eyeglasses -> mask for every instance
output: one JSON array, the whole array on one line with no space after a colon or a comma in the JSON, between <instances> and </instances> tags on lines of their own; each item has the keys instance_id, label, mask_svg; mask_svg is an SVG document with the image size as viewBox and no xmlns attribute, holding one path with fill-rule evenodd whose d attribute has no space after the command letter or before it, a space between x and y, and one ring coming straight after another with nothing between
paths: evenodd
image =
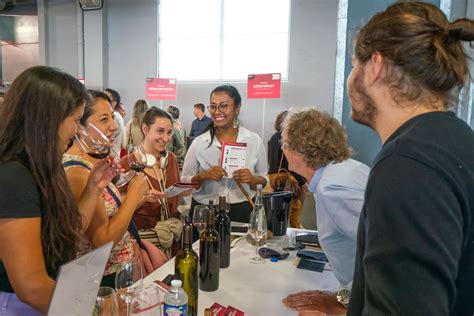
<instances>
[{"instance_id":1,"label":"eyeglasses","mask_svg":"<svg viewBox=\"0 0 474 316\"><path fill-rule=\"evenodd\" d=\"M221 112L226 112L228 108L228 104L224 103L222 103L217 105L211 105L207 106L208 111L210 112L214 112L218 109Z\"/></svg>"}]
</instances>

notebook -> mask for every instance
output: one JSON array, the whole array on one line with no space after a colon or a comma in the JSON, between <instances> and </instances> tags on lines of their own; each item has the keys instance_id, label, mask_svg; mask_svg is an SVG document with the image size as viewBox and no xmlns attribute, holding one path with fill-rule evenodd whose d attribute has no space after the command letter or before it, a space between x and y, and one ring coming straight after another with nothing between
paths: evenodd
<instances>
[{"instance_id":1,"label":"notebook","mask_svg":"<svg viewBox=\"0 0 474 316\"><path fill-rule=\"evenodd\" d=\"M105 267L113 245L112 241L72 261L60 266L52 299L49 308L48 315L53 316L76 315L80 316L85 315L91 315Z\"/></svg>"}]
</instances>

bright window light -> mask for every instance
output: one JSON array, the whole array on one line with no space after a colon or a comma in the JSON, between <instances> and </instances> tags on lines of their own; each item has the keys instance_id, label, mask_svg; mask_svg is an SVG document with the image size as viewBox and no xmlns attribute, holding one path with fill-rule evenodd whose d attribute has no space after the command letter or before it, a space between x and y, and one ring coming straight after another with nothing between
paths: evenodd
<instances>
[{"instance_id":1,"label":"bright window light","mask_svg":"<svg viewBox=\"0 0 474 316\"><path fill-rule=\"evenodd\" d=\"M287 78L289 33L290 0L161 0L159 10L159 77L177 78L179 80L201 80L205 81L224 80L236 81L247 80L247 74L272 73L281 73L283 79Z\"/></svg>"}]
</instances>

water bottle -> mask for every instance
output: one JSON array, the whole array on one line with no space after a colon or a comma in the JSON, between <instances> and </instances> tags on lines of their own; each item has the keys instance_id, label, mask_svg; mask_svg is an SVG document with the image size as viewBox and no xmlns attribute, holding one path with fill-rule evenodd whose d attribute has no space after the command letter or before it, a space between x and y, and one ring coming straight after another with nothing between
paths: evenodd
<instances>
[{"instance_id":1,"label":"water bottle","mask_svg":"<svg viewBox=\"0 0 474 316\"><path fill-rule=\"evenodd\" d=\"M180 280L172 280L171 285L171 290L164 295L164 316L187 316L187 312L188 306L187 304L188 300L187 294L183 290L181 287L183 282Z\"/></svg>"}]
</instances>

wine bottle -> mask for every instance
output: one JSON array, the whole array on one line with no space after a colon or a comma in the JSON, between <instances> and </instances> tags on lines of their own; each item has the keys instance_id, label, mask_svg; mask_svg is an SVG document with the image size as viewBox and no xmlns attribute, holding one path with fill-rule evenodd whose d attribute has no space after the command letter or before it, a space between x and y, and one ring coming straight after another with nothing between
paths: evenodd
<instances>
[{"instance_id":1,"label":"wine bottle","mask_svg":"<svg viewBox=\"0 0 474 316\"><path fill-rule=\"evenodd\" d=\"M220 240L220 268L225 268L229 267L230 263L230 255L231 233L231 222L229 217L226 213L226 196L219 196L219 211L216 217L216 229L219 234Z\"/></svg>"},{"instance_id":2,"label":"wine bottle","mask_svg":"<svg viewBox=\"0 0 474 316\"><path fill-rule=\"evenodd\" d=\"M188 297L188 315L193 316L198 316L198 294L199 290L198 285L198 257L196 252L192 248L192 232L193 228L190 217L186 215L185 220L185 224L183 228L183 247L177 254L175 260L175 277L182 281L182 287Z\"/></svg>"},{"instance_id":3,"label":"wine bottle","mask_svg":"<svg viewBox=\"0 0 474 316\"><path fill-rule=\"evenodd\" d=\"M215 217L213 207L207 213L207 228L200 236L200 251L199 255L200 267L199 275L200 283L200 289L204 291L214 291L218 289L219 285L220 254L220 240L218 232L214 228Z\"/></svg>"}]
</instances>

